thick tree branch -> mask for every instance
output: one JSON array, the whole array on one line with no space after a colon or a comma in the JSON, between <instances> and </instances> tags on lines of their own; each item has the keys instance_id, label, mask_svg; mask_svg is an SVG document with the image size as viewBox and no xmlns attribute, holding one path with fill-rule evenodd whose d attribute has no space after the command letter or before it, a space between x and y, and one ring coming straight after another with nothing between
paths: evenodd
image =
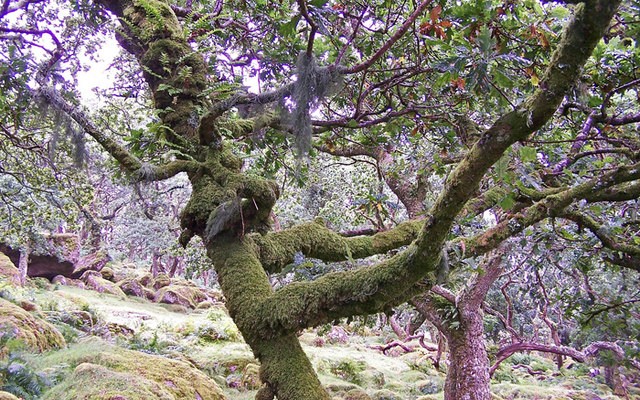
<instances>
[{"instance_id":1,"label":"thick tree branch","mask_svg":"<svg viewBox=\"0 0 640 400\"><path fill-rule=\"evenodd\" d=\"M308 257L320 259L329 262L344 261L350 259L360 259L387 252L409 244L414 240L422 225L422 221L410 221L402 223L393 229L378 233L372 236L344 237L327 228L320 220L299 225L287 230L269 233L265 235L255 235L251 237L258 247L260 260L266 271L271 272L277 272L287 265L293 262L296 253L300 252Z\"/></svg>"},{"instance_id":2,"label":"thick tree branch","mask_svg":"<svg viewBox=\"0 0 640 400\"><path fill-rule=\"evenodd\" d=\"M40 97L57 109L62 111L66 114L84 130L88 134L93 138L113 157L128 171L134 173L140 170L142 166L142 162L109 136L103 133L79 107L75 106L68 102L54 89L50 87L41 87L35 95Z\"/></svg>"},{"instance_id":3,"label":"thick tree branch","mask_svg":"<svg viewBox=\"0 0 640 400\"><path fill-rule=\"evenodd\" d=\"M640 179L640 162L629 166L622 166L583 183L547 196L533 204L481 234L474 237L454 241L454 245L460 242L464 242L465 254L471 256L483 254L492 249L508 238L523 231L527 227L532 225L548 217L556 216L572 203L582 199L593 198L594 193L605 192L611 188L618 187L626 182Z\"/></svg>"}]
</instances>

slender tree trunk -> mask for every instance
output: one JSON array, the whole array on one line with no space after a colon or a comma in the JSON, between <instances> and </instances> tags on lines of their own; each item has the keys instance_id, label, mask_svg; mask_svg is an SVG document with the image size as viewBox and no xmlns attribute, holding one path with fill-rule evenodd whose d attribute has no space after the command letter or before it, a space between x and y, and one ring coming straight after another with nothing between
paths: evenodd
<instances>
[{"instance_id":1,"label":"slender tree trunk","mask_svg":"<svg viewBox=\"0 0 640 400\"><path fill-rule=\"evenodd\" d=\"M490 391L489 362L484 340L482 320L482 313L478 312L465 317L459 330L448 329L446 335L449 347L449 367L445 383L444 400L490 400L491 396Z\"/></svg>"},{"instance_id":2,"label":"slender tree trunk","mask_svg":"<svg viewBox=\"0 0 640 400\"><path fill-rule=\"evenodd\" d=\"M24 285L26 282L28 274L28 267L30 251L30 245L28 241L20 250L19 262L18 263L19 277L19 281L20 285Z\"/></svg>"},{"instance_id":3,"label":"slender tree trunk","mask_svg":"<svg viewBox=\"0 0 640 400\"><path fill-rule=\"evenodd\" d=\"M154 251L152 255L151 271L150 271L153 277L155 277L161 272L163 272L163 269L161 261L161 255L156 251Z\"/></svg>"},{"instance_id":4,"label":"slender tree trunk","mask_svg":"<svg viewBox=\"0 0 640 400\"><path fill-rule=\"evenodd\" d=\"M624 399L628 399L629 397L628 391L625 388L622 376L620 373L618 362L613 365L609 365L605 366L605 380L607 385L613 390L614 394Z\"/></svg>"}]
</instances>

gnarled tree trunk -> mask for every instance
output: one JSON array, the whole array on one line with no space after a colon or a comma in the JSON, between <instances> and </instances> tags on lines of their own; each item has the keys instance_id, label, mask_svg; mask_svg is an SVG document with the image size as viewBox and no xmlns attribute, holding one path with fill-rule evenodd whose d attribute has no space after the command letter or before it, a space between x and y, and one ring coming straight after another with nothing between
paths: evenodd
<instances>
[{"instance_id":1,"label":"gnarled tree trunk","mask_svg":"<svg viewBox=\"0 0 640 400\"><path fill-rule=\"evenodd\" d=\"M474 312L460 317L460 329L445 329L445 334L449 347L449 353L448 357L449 363L444 390L444 400L491 400L490 387L489 364L484 338L483 319L483 312Z\"/></svg>"}]
</instances>

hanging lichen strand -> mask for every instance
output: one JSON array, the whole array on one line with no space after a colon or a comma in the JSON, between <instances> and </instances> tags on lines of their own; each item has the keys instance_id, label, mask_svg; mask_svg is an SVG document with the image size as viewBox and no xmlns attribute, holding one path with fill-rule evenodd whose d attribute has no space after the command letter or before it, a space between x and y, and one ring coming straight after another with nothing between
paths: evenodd
<instances>
[{"instance_id":1,"label":"hanging lichen strand","mask_svg":"<svg viewBox=\"0 0 640 400\"><path fill-rule=\"evenodd\" d=\"M324 98L332 93L339 87L340 75L336 70L325 67L318 67L314 56L306 53L301 53L298 58L296 66L296 80L290 99L293 104L289 107L282 107L286 114L283 119L290 125L290 129L295 136L295 150L297 160L307 156L311 147L312 128L310 112Z\"/></svg>"}]
</instances>

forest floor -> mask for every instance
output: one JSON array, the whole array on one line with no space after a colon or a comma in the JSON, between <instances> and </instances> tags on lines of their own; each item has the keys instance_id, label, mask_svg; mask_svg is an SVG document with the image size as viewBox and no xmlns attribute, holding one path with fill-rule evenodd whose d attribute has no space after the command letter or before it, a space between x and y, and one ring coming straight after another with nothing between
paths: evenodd
<instances>
[{"instance_id":1,"label":"forest floor","mask_svg":"<svg viewBox=\"0 0 640 400\"><path fill-rule=\"evenodd\" d=\"M17 304L30 304L36 314L54 325L66 339L67 347L35 355L26 353L14 358L31 371L47 378L41 396L46 399L49 388L68 380L79 364L92 360L89 355L113 351L113 347L162 356L187 363L201 371L218 384L229 400L253 399L258 385L257 362L224 308L221 304L212 304L209 308L192 310L180 306L154 303L135 297L122 297L68 286L42 285L25 288L5 286L0 286L0 296ZM300 339L322 381L335 399L412 400L441 399L445 372L436 370L431 359L435 354L419 346L409 353L397 347L383 355L380 346L398 338L387 328L377 330L360 321L333 326L325 326L301 333ZM527 353L505 362L495 374L492 386L495 400L518 399L542 400L547 399L593 400L618 399L605 384L602 375L593 375L592 366L575 364L572 368L557 371L551 359ZM517 364L526 365L540 374L532 376L523 369L512 368ZM640 399L640 388L631 388L633 399ZM0 379L3 366L8 371L7 362L0 359Z\"/></svg>"}]
</instances>

